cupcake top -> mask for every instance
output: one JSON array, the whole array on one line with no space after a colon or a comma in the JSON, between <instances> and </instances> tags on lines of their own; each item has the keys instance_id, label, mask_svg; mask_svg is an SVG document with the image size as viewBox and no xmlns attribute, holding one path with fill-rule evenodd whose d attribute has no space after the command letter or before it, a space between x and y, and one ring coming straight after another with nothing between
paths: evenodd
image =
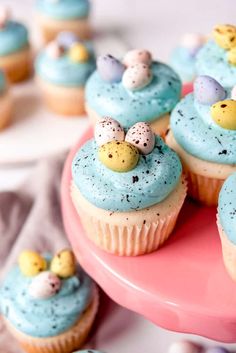
<instances>
[{"instance_id":1,"label":"cupcake top","mask_svg":"<svg viewBox=\"0 0 236 353\"><path fill-rule=\"evenodd\" d=\"M236 164L236 158L236 91L225 90L216 80L208 76L198 76L194 83L194 92L188 95L179 102L173 111L171 117L171 128L175 138L179 145L183 147L188 153L194 156L206 161L224 164Z\"/></svg>"},{"instance_id":2,"label":"cupcake top","mask_svg":"<svg viewBox=\"0 0 236 353\"><path fill-rule=\"evenodd\" d=\"M220 192L219 199L218 212L221 226L222 226L225 233L228 238L232 243L236 245L236 172L229 177L227 179L224 183L222 188Z\"/></svg>"},{"instance_id":3,"label":"cupcake top","mask_svg":"<svg viewBox=\"0 0 236 353\"><path fill-rule=\"evenodd\" d=\"M132 211L146 208L162 201L174 190L180 179L182 168L180 161L176 153L169 148L159 136L155 136L148 124L144 122L137 123L128 130L126 134L123 128L116 120L107 117L98 122L95 129L95 139L90 140L81 147L74 158L72 165L72 176L75 184L85 198L94 205L100 208L111 211Z\"/></svg>"},{"instance_id":4,"label":"cupcake top","mask_svg":"<svg viewBox=\"0 0 236 353\"><path fill-rule=\"evenodd\" d=\"M80 267L76 266L73 253L69 250L64 250L53 256L42 256L36 252L32 251L26 251L22 252L19 258L18 264L14 266L7 276L0 290L0 310L2 315L18 330L28 335L35 337L48 337L55 336L67 330L75 324L90 304L92 299L93 284L90 278L84 273Z\"/></svg>"},{"instance_id":5,"label":"cupcake top","mask_svg":"<svg viewBox=\"0 0 236 353\"><path fill-rule=\"evenodd\" d=\"M96 111L101 117L109 114L121 123L126 128L127 128L140 121L150 122L158 118L171 111L178 101L181 93L181 82L179 76L168 66L162 63L152 60L152 54L146 50L130 50L124 57L122 62L110 55L100 56L97 60L97 69L89 79L86 85L86 101L90 108Z\"/></svg>"},{"instance_id":6,"label":"cupcake top","mask_svg":"<svg viewBox=\"0 0 236 353\"><path fill-rule=\"evenodd\" d=\"M213 39L209 40L202 48L197 55L196 66L197 73L201 75L208 75L214 78L221 84L225 87L231 88L235 85L236 81L236 27L229 25L219 25L214 28L213 34Z\"/></svg>"},{"instance_id":7,"label":"cupcake top","mask_svg":"<svg viewBox=\"0 0 236 353\"><path fill-rule=\"evenodd\" d=\"M10 19L10 14L9 10L5 7L0 7L0 44L1 42L0 49L0 56L5 56L19 51L25 48L29 45L28 36L28 31L24 25Z\"/></svg>"},{"instance_id":8,"label":"cupcake top","mask_svg":"<svg viewBox=\"0 0 236 353\"><path fill-rule=\"evenodd\" d=\"M57 85L72 87L84 86L88 78L95 69L95 61L94 54L91 42L83 42L74 34L70 32L61 32L57 37L55 41L51 42L38 56L35 63L36 72L39 77L48 82Z\"/></svg>"},{"instance_id":9,"label":"cupcake top","mask_svg":"<svg viewBox=\"0 0 236 353\"><path fill-rule=\"evenodd\" d=\"M196 60L196 56L199 51L205 42L206 40L203 35L191 33L188 33L183 36L179 45L175 48L171 54L170 63L173 68L179 75L181 79L184 83L192 82L196 75L196 70L195 66Z\"/></svg>"},{"instance_id":10,"label":"cupcake top","mask_svg":"<svg viewBox=\"0 0 236 353\"><path fill-rule=\"evenodd\" d=\"M56 20L70 20L82 18L86 18L89 14L90 6L89 0L37 0L36 4L37 10L43 14L44 15Z\"/></svg>"}]
</instances>

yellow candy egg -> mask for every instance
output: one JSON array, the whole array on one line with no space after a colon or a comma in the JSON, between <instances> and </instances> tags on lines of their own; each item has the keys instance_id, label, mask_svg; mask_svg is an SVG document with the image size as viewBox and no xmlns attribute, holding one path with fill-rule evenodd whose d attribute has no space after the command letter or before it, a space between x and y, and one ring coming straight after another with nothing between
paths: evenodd
<instances>
[{"instance_id":1,"label":"yellow candy egg","mask_svg":"<svg viewBox=\"0 0 236 353\"><path fill-rule=\"evenodd\" d=\"M228 62L232 65L236 66L236 47L235 47L231 49L230 49L227 56L228 60Z\"/></svg>"},{"instance_id":2,"label":"yellow candy egg","mask_svg":"<svg viewBox=\"0 0 236 353\"><path fill-rule=\"evenodd\" d=\"M57 275L62 278L66 278L70 277L74 275L76 271L76 260L74 255L72 251L68 249L64 249L54 256L51 262L50 269L51 271Z\"/></svg>"},{"instance_id":3,"label":"yellow candy egg","mask_svg":"<svg viewBox=\"0 0 236 353\"><path fill-rule=\"evenodd\" d=\"M89 57L89 53L87 49L84 45L80 43L76 43L70 48L69 53L69 57L72 61L77 62L84 62L88 61Z\"/></svg>"},{"instance_id":4,"label":"yellow candy egg","mask_svg":"<svg viewBox=\"0 0 236 353\"><path fill-rule=\"evenodd\" d=\"M137 148L128 142L124 141L111 141L101 146L100 146L98 154L101 162L108 168L114 171L119 172L127 172L133 169L137 165L139 158L139 153Z\"/></svg>"},{"instance_id":5,"label":"yellow candy egg","mask_svg":"<svg viewBox=\"0 0 236 353\"><path fill-rule=\"evenodd\" d=\"M41 272L46 270L47 268L47 263L45 259L38 253L34 251L28 250L26 250L21 253L18 260L19 266L21 271L23 275L30 277L31 277L35 276Z\"/></svg>"},{"instance_id":6,"label":"yellow candy egg","mask_svg":"<svg viewBox=\"0 0 236 353\"><path fill-rule=\"evenodd\" d=\"M211 115L214 121L221 127L225 129L232 130L236 130L236 101L234 100L222 100L224 101L219 101L211 106Z\"/></svg>"},{"instance_id":7,"label":"yellow candy egg","mask_svg":"<svg viewBox=\"0 0 236 353\"><path fill-rule=\"evenodd\" d=\"M221 47L227 50L232 48L236 46L236 27L232 25L219 25L215 27L213 31L213 36L217 44Z\"/></svg>"}]
</instances>

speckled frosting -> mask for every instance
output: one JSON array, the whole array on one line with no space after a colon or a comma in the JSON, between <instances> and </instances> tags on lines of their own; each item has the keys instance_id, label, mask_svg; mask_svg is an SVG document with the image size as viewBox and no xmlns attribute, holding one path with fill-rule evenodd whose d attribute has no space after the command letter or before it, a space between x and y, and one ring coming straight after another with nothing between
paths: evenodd
<instances>
[{"instance_id":1,"label":"speckled frosting","mask_svg":"<svg viewBox=\"0 0 236 353\"><path fill-rule=\"evenodd\" d=\"M4 27L0 31L0 56L5 56L16 52L21 50L29 45L28 36L28 32L26 28L23 24L13 21L8 21Z\"/></svg>"},{"instance_id":2,"label":"speckled frosting","mask_svg":"<svg viewBox=\"0 0 236 353\"><path fill-rule=\"evenodd\" d=\"M25 277L21 272L17 264L8 274L0 290L0 310L3 316L18 330L28 335L35 337L48 337L55 336L67 330L75 324L83 313L88 307L92 299L93 284L91 279L83 272L81 268L78 268L77 274L67 279L62 280L62 285L60 291L54 296L50 298L42 300L31 297L29 293L29 287L35 277Z\"/></svg>"},{"instance_id":3,"label":"speckled frosting","mask_svg":"<svg viewBox=\"0 0 236 353\"><path fill-rule=\"evenodd\" d=\"M94 53L92 47L91 42L86 42L88 43L84 43L90 54L89 60L84 62L76 62L72 61L67 53L55 60L55 59L49 56L45 48L38 56L35 63L36 72L39 77L48 82L57 85L68 87L73 87L84 86L88 78L96 68Z\"/></svg>"},{"instance_id":4,"label":"speckled frosting","mask_svg":"<svg viewBox=\"0 0 236 353\"><path fill-rule=\"evenodd\" d=\"M216 163L227 164L236 164L236 131L224 129L215 123L211 117L210 110L210 105L200 103L195 100L192 92L179 102L171 114L171 126L175 139L182 148L190 154L203 160ZM230 97L230 93L228 91L228 97Z\"/></svg>"},{"instance_id":5,"label":"speckled frosting","mask_svg":"<svg viewBox=\"0 0 236 353\"><path fill-rule=\"evenodd\" d=\"M192 82L196 75L196 69L195 67L196 57L190 54L188 49L184 47L180 46L177 46L173 51L171 55L170 62L170 63L173 68L178 74L183 82L185 83Z\"/></svg>"},{"instance_id":6,"label":"speckled frosting","mask_svg":"<svg viewBox=\"0 0 236 353\"><path fill-rule=\"evenodd\" d=\"M86 103L101 116L111 115L115 119L119 121L123 126L127 128L140 121L150 122L158 118L171 111L179 100L181 92L181 82L179 76L168 66L159 62L153 62L151 66L153 77L151 83L142 89L135 91L129 91L124 87L122 82L114 83L105 82L96 70L89 79L86 85Z\"/></svg>"},{"instance_id":7,"label":"speckled frosting","mask_svg":"<svg viewBox=\"0 0 236 353\"><path fill-rule=\"evenodd\" d=\"M60 0L56 1L44 0L37 0L36 5L38 11L47 16L50 18L58 20L71 20L79 18L83 18L88 16L90 8L90 4L88 0Z\"/></svg>"},{"instance_id":8,"label":"speckled frosting","mask_svg":"<svg viewBox=\"0 0 236 353\"><path fill-rule=\"evenodd\" d=\"M181 164L177 154L166 145L161 138L157 136L154 149L149 155L140 155L139 162L133 170L122 173L112 171L103 165L98 158L98 146L94 140L90 140L79 150L74 158L72 165L72 174L74 182L84 197L94 205L105 210L116 211L129 211L143 209L147 207L158 203L165 199L174 189L179 182L182 170Z\"/></svg>"},{"instance_id":9,"label":"speckled frosting","mask_svg":"<svg viewBox=\"0 0 236 353\"><path fill-rule=\"evenodd\" d=\"M221 225L222 226L225 233L229 240L235 245L236 245L236 172L229 177L228 178L223 185L223 186L220 193L219 198L218 212Z\"/></svg>"},{"instance_id":10,"label":"speckled frosting","mask_svg":"<svg viewBox=\"0 0 236 353\"><path fill-rule=\"evenodd\" d=\"M228 63L227 56L227 51L219 46L212 40L206 43L199 52L197 56L196 63L196 70L198 75L208 75L216 79L219 83L225 87L233 87L236 82L236 67Z\"/></svg>"}]
</instances>

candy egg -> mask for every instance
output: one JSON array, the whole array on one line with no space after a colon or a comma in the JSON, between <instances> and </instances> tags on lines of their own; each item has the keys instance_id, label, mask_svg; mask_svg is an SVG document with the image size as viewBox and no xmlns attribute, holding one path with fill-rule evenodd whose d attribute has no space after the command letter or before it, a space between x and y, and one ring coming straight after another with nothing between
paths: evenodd
<instances>
[{"instance_id":1,"label":"candy egg","mask_svg":"<svg viewBox=\"0 0 236 353\"><path fill-rule=\"evenodd\" d=\"M84 45L80 43L75 43L77 44L74 44L70 47L68 55L71 60L71 61L76 62L84 62L88 61L89 57L89 53L87 49Z\"/></svg>"},{"instance_id":2,"label":"candy egg","mask_svg":"<svg viewBox=\"0 0 236 353\"><path fill-rule=\"evenodd\" d=\"M76 271L76 262L75 257L72 251L68 249L64 249L54 256L51 262L50 269L51 271L57 275L62 278L66 278L70 277L74 275Z\"/></svg>"},{"instance_id":3,"label":"candy egg","mask_svg":"<svg viewBox=\"0 0 236 353\"><path fill-rule=\"evenodd\" d=\"M49 43L47 47L46 48L47 54L53 59L57 59L62 56L62 55L64 51L62 47L60 47L56 41L52 41L54 42Z\"/></svg>"},{"instance_id":4,"label":"candy egg","mask_svg":"<svg viewBox=\"0 0 236 353\"><path fill-rule=\"evenodd\" d=\"M213 78L209 76L202 75L197 77L194 82L194 96L197 101L202 104L205 104L210 105L220 100L222 100L226 97L226 93L223 87Z\"/></svg>"},{"instance_id":5,"label":"candy egg","mask_svg":"<svg viewBox=\"0 0 236 353\"><path fill-rule=\"evenodd\" d=\"M227 57L229 64L236 66L236 47L232 48L228 51L227 56Z\"/></svg>"},{"instance_id":6,"label":"candy egg","mask_svg":"<svg viewBox=\"0 0 236 353\"><path fill-rule=\"evenodd\" d=\"M149 124L144 122L139 122L132 126L128 131L126 135L125 140L126 141L133 145L137 147L140 152L141 153L145 155L151 153L154 147L155 143L155 135L152 130Z\"/></svg>"},{"instance_id":7,"label":"candy egg","mask_svg":"<svg viewBox=\"0 0 236 353\"><path fill-rule=\"evenodd\" d=\"M100 146L98 154L100 161L108 168L114 171L119 172L127 172L133 169L137 165L139 158L139 153L137 148L129 143L125 141L120 142L112 141Z\"/></svg>"},{"instance_id":8,"label":"candy egg","mask_svg":"<svg viewBox=\"0 0 236 353\"><path fill-rule=\"evenodd\" d=\"M119 122L109 117L104 117L96 123L95 128L94 134L96 143L100 146L108 142L113 140L118 141L124 141L125 137L125 134L123 129Z\"/></svg>"},{"instance_id":9,"label":"candy egg","mask_svg":"<svg viewBox=\"0 0 236 353\"><path fill-rule=\"evenodd\" d=\"M132 66L128 67L124 73L122 80L123 85L128 89L132 91L138 90L143 88L149 84L151 82L152 78L152 72L148 65L139 63Z\"/></svg>"},{"instance_id":10,"label":"candy egg","mask_svg":"<svg viewBox=\"0 0 236 353\"><path fill-rule=\"evenodd\" d=\"M97 69L99 74L103 80L110 83L114 83L119 82L122 80L122 76L125 70L125 66L118 60L112 56L108 54L109 55L99 56L97 60Z\"/></svg>"},{"instance_id":11,"label":"candy egg","mask_svg":"<svg viewBox=\"0 0 236 353\"><path fill-rule=\"evenodd\" d=\"M211 115L214 121L220 126L225 129L232 130L236 130L236 101L234 100L224 100L218 102L211 106Z\"/></svg>"},{"instance_id":12,"label":"candy egg","mask_svg":"<svg viewBox=\"0 0 236 353\"><path fill-rule=\"evenodd\" d=\"M8 20L10 16L10 12L8 7L1 6L0 9L0 28L3 28L6 24L6 23Z\"/></svg>"},{"instance_id":13,"label":"candy egg","mask_svg":"<svg viewBox=\"0 0 236 353\"><path fill-rule=\"evenodd\" d=\"M63 31L59 33L56 40L58 44L66 50L70 49L71 46L80 41L79 37L75 34L71 32L67 31Z\"/></svg>"},{"instance_id":14,"label":"candy egg","mask_svg":"<svg viewBox=\"0 0 236 353\"><path fill-rule=\"evenodd\" d=\"M221 346L217 347L211 347L205 350L205 353L228 353L229 351L223 347L219 347Z\"/></svg>"},{"instance_id":15,"label":"candy egg","mask_svg":"<svg viewBox=\"0 0 236 353\"><path fill-rule=\"evenodd\" d=\"M203 35L195 33L186 33L182 38L180 42L181 46L187 49L192 56L194 56L203 45L206 41L206 39Z\"/></svg>"},{"instance_id":16,"label":"candy egg","mask_svg":"<svg viewBox=\"0 0 236 353\"><path fill-rule=\"evenodd\" d=\"M221 47L227 50L232 48L236 46L236 28L235 26L226 24L227 25L219 25L214 28L213 32L213 36L217 44Z\"/></svg>"},{"instance_id":17,"label":"candy egg","mask_svg":"<svg viewBox=\"0 0 236 353\"><path fill-rule=\"evenodd\" d=\"M176 342L171 345L168 351L168 353L197 353L201 351L201 348L197 345L195 343L188 341L178 341L180 342Z\"/></svg>"},{"instance_id":18,"label":"candy egg","mask_svg":"<svg viewBox=\"0 0 236 353\"><path fill-rule=\"evenodd\" d=\"M29 287L29 293L33 298L38 299L46 299L51 297L58 293L61 287L61 281L58 277L58 276L53 273L49 271L44 271L36 276L32 281Z\"/></svg>"},{"instance_id":19,"label":"candy egg","mask_svg":"<svg viewBox=\"0 0 236 353\"><path fill-rule=\"evenodd\" d=\"M26 250L21 253L19 257L18 264L19 262L19 267L23 275L30 277L35 276L39 273L46 270L47 266L47 263L45 259L38 253L34 251Z\"/></svg>"},{"instance_id":20,"label":"candy egg","mask_svg":"<svg viewBox=\"0 0 236 353\"><path fill-rule=\"evenodd\" d=\"M234 86L231 92L231 98L234 100L236 100L236 86Z\"/></svg>"},{"instance_id":21,"label":"candy egg","mask_svg":"<svg viewBox=\"0 0 236 353\"><path fill-rule=\"evenodd\" d=\"M152 56L150 52L146 50L136 49L135 49L127 52L127 53L124 57L123 62L127 67L132 66L136 64L141 63L145 64L149 66L152 62Z\"/></svg>"}]
</instances>

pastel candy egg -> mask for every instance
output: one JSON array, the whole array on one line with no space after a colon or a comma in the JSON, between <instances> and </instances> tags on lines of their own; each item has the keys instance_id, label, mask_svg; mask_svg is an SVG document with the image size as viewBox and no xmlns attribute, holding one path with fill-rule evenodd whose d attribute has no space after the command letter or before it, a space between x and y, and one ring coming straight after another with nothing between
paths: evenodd
<instances>
[{"instance_id":1,"label":"pastel candy egg","mask_svg":"<svg viewBox=\"0 0 236 353\"><path fill-rule=\"evenodd\" d=\"M220 126L225 129L232 130L236 130L236 101L234 100L224 100L218 102L211 106L211 115L214 121Z\"/></svg>"},{"instance_id":2,"label":"pastel candy egg","mask_svg":"<svg viewBox=\"0 0 236 353\"><path fill-rule=\"evenodd\" d=\"M70 49L71 46L80 41L79 37L75 34L71 32L67 31L63 31L59 33L56 40L57 40L57 43L66 50Z\"/></svg>"},{"instance_id":3,"label":"pastel candy egg","mask_svg":"<svg viewBox=\"0 0 236 353\"><path fill-rule=\"evenodd\" d=\"M217 347L211 347L205 350L205 353L228 353L229 351L223 347L219 347L221 346Z\"/></svg>"},{"instance_id":4,"label":"pastel candy egg","mask_svg":"<svg viewBox=\"0 0 236 353\"><path fill-rule=\"evenodd\" d=\"M155 143L155 135L152 130L149 124L144 122L139 122L132 126L128 131L124 140L132 144L137 147L140 152L141 153L145 155L151 153L154 147Z\"/></svg>"},{"instance_id":5,"label":"pastel candy egg","mask_svg":"<svg viewBox=\"0 0 236 353\"><path fill-rule=\"evenodd\" d=\"M54 42L49 43L47 47L46 46L46 51L48 55L49 56L53 59L57 59L62 56L63 52L64 52L62 48L63 47L60 47L56 41L52 41Z\"/></svg>"},{"instance_id":6,"label":"pastel candy egg","mask_svg":"<svg viewBox=\"0 0 236 353\"><path fill-rule=\"evenodd\" d=\"M236 66L236 47L235 47L231 49L230 49L228 53L227 52L227 57L229 64Z\"/></svg>"},{"instance_id":7,"label":"pastel candy egg","mask_svg":"<svg viewBox=\"0 0 236 353\"><path fill-rule=\"evenodd\" d=\"M57 294L59 291L61 287L61 281L58 277L58 276L53 273L49 271L44 271L36 276L32 281L29 287L29 292L30 296L36 299L46 299L51 297Z\"/></svg>"},{"instance_id":8,"label":"pastel candy egg","mask_svg":"<svg viewBox=\"0 0 236 353\"><path fill-rule=\"evenodd\" d=\"M168 353L199 353L201 349L199 346L192 342L188 341L178 341L180 342L176 342L171 345L168 351Z\"/></svg>"},{"instance_id":9,"label":"pastel candy egg","mask_svg":"<svg viewBox=\"0 0 236 353\"><path fill-rule=\"evenodd\" d=\"M236 46L236 28L235 26L226 24L227 25L219 25L215 27L213 31L213 35L214 39L219 46L227 50L232 48Z\"/></svg>"},{"instance_id":10,"label":"pastel candy egg","mask_svg":"<svg viewBox=\"0 0 236 353\"><path fill-rule=\"evenodd\" d=\"M8 7L2 6L0 8L0 28L2 28L7 24L5 23L9 20L10 16L10 12Z\"/></svg>"},{"instance_id":11,"label":"pastel candy egg","mask_svg":"<svg viewBox=\"0 0 236 353\"><path fill-rule=\"evenodd\" d=\"M118 60L112 56L108 54L109 55L99 56L97 60L97 69L100 76L103 80L110 83L114 83L119 82L122 80L122 76L125 70L125 66Z\"/></svg>"},{"instance_id":12,"label":"pastel candy egg","mask_svg":"<svg viewBox=\"0 0 236 353\"><path fill-rule=\"evenodd\" d=\"M210 105L220 100L222 100L226 97L226 93L223 87L213 78L209 76L202 75L197 77L194 82L194 96L197 101L202 104L205 104Z\"/></svg>"},{"instance_id":13,"label":"pastel candy egg","mask_svg":"<svg viewBox=\"0 0 236 353\"><path fill-rule=\"evenodd\" d=\"M149 66L152 62L152 56L150 52L146 50L136 49L135 49L127 52L127 53L124 57L123 62L127 67L132 66L136 64L141 63L145 64Z\"/></svg>"},{"instance_id":14,"label":"pastel candy egg","mask_svg":"<svg viewBox=\"0 0 236 353\"><path fill-rule=\"evenodd\" d=\"M128 67L124 73L122 80L123 85L129 90L133 91L141 89L148 85L151 82L152 78L152 72L148 65L139 63L132 66Z\"/></svg>"},{"instance_id":15,"label":"pastel candy egg","mask_svg":"<svg viewBox=\"0 0 236 353\"><path fill-rule=\"evenodd\" d=\"M104 117L104 118L100 120L96 123L95 128L94 134L96 143L100 146L108 142L113 140L118 141L124 141L125 137L125 134L123 129L119 122L109 117Z\"/></svg>"},{"instance_id":16,"label":"pastel candy egg","mask_svg":"<svg viewBox=\"0 0 236 353\"><path fill-rule=\"evenodd\" d=\"M114 141L110 141L104 145L100 146L98 154L100 160L105 166L113 171L120 172L127 172L133 169L137 165L139 158L139 153L136 147L125 141L120 142Z\"/></svg>"},{"instance_id":17,"label":"pastel candy egg","mask_svg":"<svg viewBox=\"0 0 236 353\"><path fill-rule=\"evenodd\" d=\"M72 45L69 50L69 54L68 54L70 59L74 62L84 62L88 61L89 57L89 53L87 49L84 45L80 43L75 43L77 44Z\"/></svg>"},{"instance_id":18,"label":"pastel candy egg","mask_svg":"<svg viewBox=\"0 0 236 353\"><path fill-rule=\"evenodd\" d=\"M21 271L23 275L30 277L35 276L41 272L46 270L47 266L47 263L45 259L38 253L34 251L26 250L21 253L18 260L20 271Z\"/></svg>"},{"instance_id":19,"label":"pastel candy egg","mask_svg":"<svg viewBox=\"0 0 236 353\"><path fill-rule=\"evenodd\" d=\"M234 100L236 100L236 86L234 86L231 92L231 98Z\"/></svg>"},{"instance_id":20,"label":"pastel candy egg","mask_svg":"<svg viewBox=\"0 0 236 353\"><path fill-rule=\"evenodd\" d=\"M57 275L62 278L66 278L70 277L74 275L76 271L76 262L75 257L72 251L68 249L64 249L54 256L51 262L50 266L50 270Z\"/></svg>"},{"instance_id":21,"label":"pastel candy egg","mask_svg":"<svg viewBox=\"0 0 236 353\"><path fill-rule=\"evenodd\" d=\"M180 43L184 48L188 49L189 52L193 57L203 45L206 41L206 39L203 35L195 33L186 33L182 38Z\"/></svg>"}]
</instances>

